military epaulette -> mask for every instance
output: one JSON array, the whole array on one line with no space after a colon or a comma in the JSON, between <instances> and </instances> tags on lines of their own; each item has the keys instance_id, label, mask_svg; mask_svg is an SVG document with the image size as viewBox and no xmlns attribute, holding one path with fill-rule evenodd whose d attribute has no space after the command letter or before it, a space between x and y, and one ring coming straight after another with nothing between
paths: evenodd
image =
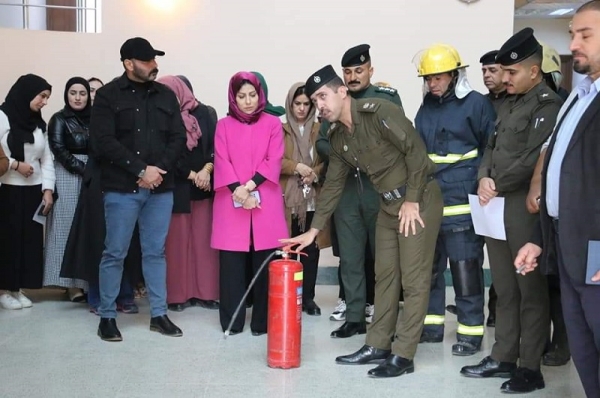
<instances>
[{"instance_id":1,"label":"military epaulette","mask_svg":"<svg viewBox=\"0 0 600 398\"><path fill-rule=\"evenodd\" d=\"M331 134L335 129L337 125L337 123L332 123L329 127L326 134L328 138Z\"/></svg>"},{"instance_id":2,"label":"military epaulette","mask_svg":"<svg viewBox=\"0 0 600 398\"><path fill-rule=\"evenodd\" d=\"M358 106L358 111L361 112L373 113L377 111L380 106L380 103L372 102L368 101L363 104Z\"/></svg>"},{"instance_id":3,"label":"military epaulette","mask_svg":"<svg viewBox=\"0 0 600 398\"><path fill-rule=\"evenodd\" d=\"M547 89L541 90L538 94L538 98L539 102L543 102L554 101L556 100L555 96L556 96L554 92L550 91L552 90L548 88Z\"/></svg>"},{"instance_id":4,"label":"military epaulette","mask_svg":"<svg viewBox=\"0 0 600 398\"><path fill-rule=\"evenodd\" d=\"M378 92L385 93L391 96L393 96L397 94L397 90L391 87L376 86L376 87L375 91Z\"/></svg>"}]
</instances>

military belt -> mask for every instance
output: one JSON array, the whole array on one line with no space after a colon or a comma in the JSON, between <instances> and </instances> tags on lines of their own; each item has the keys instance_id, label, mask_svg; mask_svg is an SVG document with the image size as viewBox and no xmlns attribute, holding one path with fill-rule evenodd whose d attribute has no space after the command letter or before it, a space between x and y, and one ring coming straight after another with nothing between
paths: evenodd
<instances>
[{"instance_id":1,"label":"military belt","mask_svg":"<svg viewBox=\"0 0 600 398\"><path fill-rule=\"evenodd\" d=\"M381 195L384 201L387 202L393 202L402 199L406 194L406 184L405 184L400 187L387 192L382 193ZM426 183L428 183L434 179L436 175L430 174L432 175L428 175L426 179Z\"/></svg>"}]
</instances>

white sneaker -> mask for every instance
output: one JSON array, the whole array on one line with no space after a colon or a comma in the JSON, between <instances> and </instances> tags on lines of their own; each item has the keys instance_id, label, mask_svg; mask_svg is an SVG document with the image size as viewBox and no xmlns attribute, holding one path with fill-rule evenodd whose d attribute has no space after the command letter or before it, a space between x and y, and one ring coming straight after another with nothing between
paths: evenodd
<instances>
[{"instance_id":1,"label":"white sneaker","mask_svg":"<svg viewBox=\"0 0 600 398\"><path fill-rule=\"evenodd\" d=\"M374 315L374 305L367 303L365 309L365 315L366 321L367 323L371 323Z\"/></svg>"},{"instance_id":2,"label":"white sneaker","mask_svg":"<svg viewBox=\"0 0 600 398\"><path fill-rule=\"evenodd\" d=\"M0 307L1 307L8 310L18 310L23 308L22 304L15 298L10 294L5 292L5 293L1 294L0 297Z\"/></svg>"},{"instance_id":3,"label":"white sneaker","mask_svg":"<svg viewBox=\"0 0 600 398\"><path fill-rule=\"evenodd\" d=\"M339 299L338 297L337 305L334 310L331 314L329 318L330 320L335 321L345 321L346 317L346 305L345 300Z\"/></svg>"},{"instance_id":4,"label":"white sneaker","mask_svg":"<svg viewBox=\"0 0 600 398\"><path fill-rule=\"evenodd\" d=\"M26 297L22 292L23 291L20 291L16 292L12 292L13 297L22 305L22 308L28 308L32 307L33 304L31 300Z\"/></svg>"}]
</instances>

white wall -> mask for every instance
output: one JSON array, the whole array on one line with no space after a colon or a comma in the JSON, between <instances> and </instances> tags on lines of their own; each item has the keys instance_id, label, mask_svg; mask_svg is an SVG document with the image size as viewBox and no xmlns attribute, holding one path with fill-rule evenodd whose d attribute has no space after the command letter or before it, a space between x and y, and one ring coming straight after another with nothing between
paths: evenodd
<instances>
[{"instance_id":1,"label":"white wall","mask_svg":"<svg viewBox=\"0 0 600 398\"><path fill-rule=\"evenodd\" d=\"M328 63L339 69L341 56L347 48L365 42L372 45L371 53L375 70L374 81L387 81L400 90L409 118L414 116L421 99L421 84L411 60L418 51L435 42L446 42L457 47L465 62L471 65L468 72L474 88L484 91L478 61L481 54L502 44L513 32L513 1L483 1L468 5L458 1L422 0L373 0L369 2L353 0L305 0L301 1L257 0L103 0L102 34L86 34L0 29L0 54L4 54L0 67L0 100L4 97L9 88L19 75L29 72L40 74L53 84L54 90L49 106L44 111L46 119L63 105L64 82L73 75L97 76L107 81L123 72L119 57L119 47L128 37L141 36L148 38L155 47L166 51L166 56L158 59L161 74L185 74L192 80L198 98L216 107L220 117L225 114L227 107L227 87L230 76L240 70L258 70L265 75L269 84L271 103L282 104L289 88L295 81L303 81L315 70Z\"/></svg>"},{"instance_id":2,"label":"white wall","mask_svg":"<svg viewBox=\"0 0 600 398\"><path fill-rule=\"evenodd\" d=\"M526 27L530 27L534 29L534 35L540 40L555 48L558 53L562 55L570 54L569 46L570 42L569 27L570 19L532 19L528 20L516 19L514 25L514 33Z\"/></svg>"}]
</instances>

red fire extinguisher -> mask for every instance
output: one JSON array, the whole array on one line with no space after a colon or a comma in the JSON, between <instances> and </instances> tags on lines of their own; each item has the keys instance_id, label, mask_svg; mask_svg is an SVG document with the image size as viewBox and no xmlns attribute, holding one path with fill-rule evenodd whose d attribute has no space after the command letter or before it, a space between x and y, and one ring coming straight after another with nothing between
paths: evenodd
<instances>
[{"instance_id":1,"label":"red fire extinguisher","mask_svg":"<svg viewBox=\"0 0 600 398\"><path fill-rule=\"evenodd\" d=\"M303 267L301 262L289 258L289 253L295 253L285 247L283 251L283 259L274 260L269 265L268 321L268 349L267 362L269 367L286 369L299 367L301 360L301 330L302 308Z\"/></svg>"}]
</instances>

